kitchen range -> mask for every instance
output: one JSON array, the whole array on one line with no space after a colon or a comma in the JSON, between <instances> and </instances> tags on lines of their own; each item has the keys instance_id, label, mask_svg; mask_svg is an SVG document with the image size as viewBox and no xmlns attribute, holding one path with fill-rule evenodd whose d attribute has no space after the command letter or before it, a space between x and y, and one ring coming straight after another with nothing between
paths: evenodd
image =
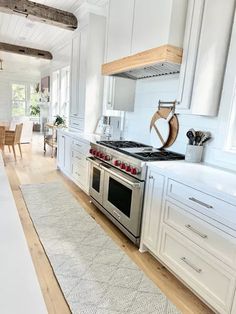
<instances>
[{"instance_id":1,"label":"kitchen range","mask_svg":"<svg viewBox=\"0 0 236 314\"><path fill-rule=\"evenodd\" d=\"M142 215L144 193L147 170L146 162L155 161L178 160L185 159L183 155L163 149L159 150L144 144L131 141L98 141L96 144L92 143L90 150L91 156L86 159L90 162L90 177L89 192L92 202L135 244L139 244Z\"/></svg>"}]
</instances>

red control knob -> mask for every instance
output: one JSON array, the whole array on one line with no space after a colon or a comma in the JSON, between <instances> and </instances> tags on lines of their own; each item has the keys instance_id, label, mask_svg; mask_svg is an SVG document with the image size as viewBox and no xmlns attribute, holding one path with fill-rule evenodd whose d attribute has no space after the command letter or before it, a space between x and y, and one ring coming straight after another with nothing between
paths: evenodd
<instances>
[{"instance_id":1,"label":"red control knob","mask_svg":"<svg viewBox=\"0 0 236 314\"><path fill-rule=\"evenodd\" d=\"M125 163L121 163L120 166L121 169L125 169L126 167Z\"/></svg>"},{"instance_id":2,"label":"red control knob","mask_svg":"<svg viewBox=\"0 0 236 314\"><path fill-rule=\"evenodd\" d=\"M95 157L97 152L96 150L97 149L93 149L92 153Z\"/></svg>"},{"instance_id":3,"label":"red control knob","mask_svg":"<svg viewBox=\"0 0 236 314\"><path fill-rule=\"evenodd\" d=\"M105 155L104 159L107 161L110 161L111 159L112 158L108 155Z\"/></svg>"},{"instance_id":4,"label":"red control knob","mask_svg":"<svg viewBox=\"0 0 236 314\"><path fill-rule=\"evenodd\" d=\"M96 151L96 156L99 157L100 153L99 151Z\"/></svg>"},{"instance_id":5,"label":"red control knob","mask_svg":"<svg viewBox=\"0 0 236 314\"><path fill-rule=\"evenodd\" d=\"M127 172L131 172L131 168L128 164L125 169Z\"/></svg>"},{"instance_id":6,"label":"red control knob","mask_svg":"<svg viewBox=\"0 0 236 314\"><path fill-rule=\"evenodd\" d=\"M100 152L99 156L102 160L104 158L104 154L101 152Z\"/></svg>"},{"instance_id":7,"label":"red control knob","mask_svg":"<svg viewBox=\"0 0 236 314\"><path fill-rule=\"evenodd\" d=\"M121 162L119 160L115 160L114 163L115 166L119 166Z\"/></svg>"},{"instance_id":8,"label":"red control knob","mask_svg":"<svg viewBox=\"0 0 236 314\"><path fill-rule=\"evenodd\" d=\"M93 150L95 149L90 148L89 153L92 154L93 154Z\"/></svg>"},{"instance_id":9,"label":"red control knob","mask_svg":"<svg viewBox=\"0 0 236 314\"><path fill-rule=\"evenodd\" d=\"M137 169L135 168L131 168L131 174L132 174L136 175L137 173Z\"/></svg>"}]
</instances>

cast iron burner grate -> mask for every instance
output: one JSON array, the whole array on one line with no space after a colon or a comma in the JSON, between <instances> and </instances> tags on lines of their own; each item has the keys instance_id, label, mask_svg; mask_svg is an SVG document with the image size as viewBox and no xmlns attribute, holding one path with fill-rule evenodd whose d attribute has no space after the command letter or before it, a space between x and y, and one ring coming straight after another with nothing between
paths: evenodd
<instances>
[{"instance_id":1,"label":"cast iron burner grate","mask_svg":"<svg viewBox=\"0 0 236 314\"><path fill-rule=\"evenodd\" d=\"M169 151L161 150L160 151L152 152L144 152L134 153L133 156L139 159L146 161L157 161L174 160L181 160L185 158L185 156L184 155Z\"/></svg>"},{"instance_id":2,"label":"cast iron burner grate","mask_svg":"<svg viewBox=\"0 0 236 314\"><path fill-rule=\"evenodd\" d=\"M145 144L139 143L132 141L97 141L97 144L103 145L112 148L135 148L146 147L150 147L150 146Z\"/></svg>"}]
</instances>

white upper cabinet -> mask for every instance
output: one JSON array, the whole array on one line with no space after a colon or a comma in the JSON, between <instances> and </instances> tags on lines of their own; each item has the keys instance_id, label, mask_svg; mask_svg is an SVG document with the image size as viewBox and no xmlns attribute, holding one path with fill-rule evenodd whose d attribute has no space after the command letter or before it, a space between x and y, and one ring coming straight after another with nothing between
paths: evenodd
<instances>
[{"instance_id":1,"label":"white upper cabinet","mask_svg":"<svg viewBox=\"0 0 236 314\"><path fill-rule=\"evenodd\" d=\"M187 0L170 0L166 1L160 0L136 0L135 3L133 29L131 53L132 54L167 44L171 44L179 47L183 47L183 40L187 7Z\"/></svg>"},{"instance_id":2,"label":"white upper cabinet","mask_svg":"<svg viewBox=\"0 0 236 314\"><path fill-rule=\"evenodd\" d=\"M75 37L73 38L72 43L71 62L71 67L70 78L71 82L70 99L70 116L75 117L79 116L78 115L79 110L78 105L78 86L79 82L78 78L79 68L79 57L80 37L80 33L77 33Z\"/></svg>"},{"instance_id":3,"label":"white upper cabinet","mask_svg":"<svg viewBox=\"0 0 236 314\"><path fill-rule=\"evenodd\" d=\"M104 94L103 101L104 115L107 115L106 111L108 110L131 111L135 110L134 109L135 96L136 86L136 81L131 79L116 77L106 77L104 81Z\"/></svg>"},{"instance_id":4,"label":"white upper cabinet","mask_svg":"<svg viewBox=\"0 0 236 314\"><path fill-rule=\"evenodd\" d=\"M134 6L134 0L110 0L109 3L109 10L107 24L107 29L106 56L105 61L108 62L124 57L130 54L131 50L132 31Z\"/></svg>"},{"instance_id":5,"label":"white upper cabinet","mask_svg":"<svg viewBox=\"0 0 236 314\"><path fill-rule=\"evenodd\" d=\"M201 32L199 42L193 89L191 105L191 112L195 114L211 116L216 116L218 112L225 69L225 67L228 51L234 14L235 0L229 0L225 1L219 0L205 0L201 26Z\"/></svg>"}]
</instances>

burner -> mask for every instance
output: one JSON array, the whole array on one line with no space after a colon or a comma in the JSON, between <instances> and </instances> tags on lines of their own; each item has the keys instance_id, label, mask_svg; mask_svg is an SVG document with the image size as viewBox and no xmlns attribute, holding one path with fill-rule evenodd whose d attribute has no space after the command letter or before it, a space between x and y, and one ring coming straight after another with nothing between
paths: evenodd
<instances>
[{"instance_id":1,"label":"burner","mask_svg":"<svg viewBox=\"0 0 236 314\"><path fill-rule=\"evenodd\" d=\"M149 152L138 152L133 154L133 156L142 160L149 161L157 161L174 160L181 160L185 158L185 156L184 155L169 151L163 150L159 150L161 151Z\"/></svg>"},{"instance_id":2,"label":"burner","mask_svg":"<svg viewBox=\"0 0 236 314\"><path fill-rule=\"evenodd\" d=\"M144 144L131 141L97 141L97 143L108 147L117 149L118 148L136 148L145 147L149 147L151 146L147 145Z\"/></svg>"}]
</instances>

